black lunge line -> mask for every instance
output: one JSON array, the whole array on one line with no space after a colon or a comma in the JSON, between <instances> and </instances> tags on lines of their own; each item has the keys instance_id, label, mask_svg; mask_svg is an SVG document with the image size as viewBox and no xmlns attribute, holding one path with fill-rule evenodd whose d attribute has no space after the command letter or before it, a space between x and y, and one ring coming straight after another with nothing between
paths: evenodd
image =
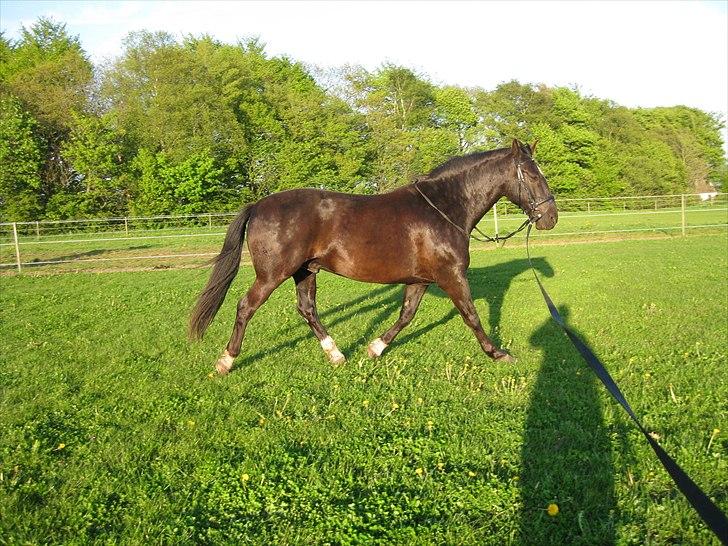
<instances>
[{"instance_id":1,"label":"black lunge line","mask_svg":"<svg viewBox=\"0 0 728 546\"><path fill-rule=\"evenodd\" d=\"M625 410L642 433L675 483L706 524L724 545L728 545L728 519L725 515L648 433L635 414L622 393L604 366L594 354L578 336L568 328L541 282L531 261L529 245L529 239L531 228L529 224L526 236L527 256L535 278L553 319L563 330L576 348L602 382L609 392Z\"/></svg>"}]
</instances>

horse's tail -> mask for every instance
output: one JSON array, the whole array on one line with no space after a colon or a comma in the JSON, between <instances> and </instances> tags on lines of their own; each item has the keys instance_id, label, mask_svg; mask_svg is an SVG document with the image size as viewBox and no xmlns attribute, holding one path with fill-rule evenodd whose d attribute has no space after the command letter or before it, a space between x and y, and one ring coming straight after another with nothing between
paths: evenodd
<instances>
[{"instance_id":1,"label":"horse's tail","mask_svg":"<svg viewBox=\"0 0 728 546\"><path fill-rule=\"evenodd\" d=\"M220 254L213 260L214 264L212 273L206 285L198 299L189 321L188 334L191 339L201 339L223 302L230 286L239 269L246 226L251 213L252 205L246 205L229 225Z\"/></svg>"}]
</instances>

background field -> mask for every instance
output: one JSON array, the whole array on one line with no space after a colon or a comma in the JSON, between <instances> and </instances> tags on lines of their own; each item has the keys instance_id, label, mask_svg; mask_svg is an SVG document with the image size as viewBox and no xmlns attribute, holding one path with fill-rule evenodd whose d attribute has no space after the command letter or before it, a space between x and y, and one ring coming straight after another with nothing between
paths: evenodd
<instances>
[{"instance_id":1,"label":"background field","mask_svg":"<svg viewBox=\"0 0 728 546\"><path fill-rule=\"evenodd\" d=\"M413 323L377 362L366 359L366 344L396 320L401 288L361 284L320 274L319 310L349 362L332 368L296 311L292 283L282 286L252 320L235 372L223 378L208 375L229 334L236 297L249 285L253 272L245 266L204 342L190 345L184 336L187 313L209 272L205 269L2 277L0 295L0 534L5 542L223 542L234 543L685 544L717 544L673 484L645 442L549 319L521 247L474 251L470 279L485 328L520 359L514 366L490 362L441 292L430 288ZM724 229L709 236L535 247L536 264L562 313L604 361L647 428L724 511L728 510L728 383L726 376L728 317L728 240ZM554 518L545 511L550 502L561 508Z\"/></svg>"},{"instance_id":2,"label":"background field","mask_svg":"<svg viewBox=\"0 0 728 546\"><path fill-rule=\"evenodd\" d=\"M236 213L142 218L122 218L18 223L17 230L22 267L25 273L42 273L64 271L143 269L199 266L210 260L219 251L226 227ZM608 240L631 238L669 238L689 234L725 234L728 227L728 194L720 193L713 201L702 202L698 195L583 199L559 199L560 219L555 229L533 235L551 242ZM517 228L525 218L521 211L504 199L497 204L497 217L492 210L481 220L480 229L492 236L497 232L503 235ZM12 224L0 224L0 272L13 273L18 269ZM525 231L508 241L508 246L523 244ZM473 242L473 248L484 249L493 245Z\"/></svg>"}]
</instances>

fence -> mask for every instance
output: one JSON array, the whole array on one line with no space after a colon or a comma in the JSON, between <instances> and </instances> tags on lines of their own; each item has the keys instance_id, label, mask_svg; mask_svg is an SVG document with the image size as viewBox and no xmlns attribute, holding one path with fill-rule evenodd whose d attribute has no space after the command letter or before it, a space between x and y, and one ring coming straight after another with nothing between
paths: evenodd
<instances>
[{"instance_id":1,"label":"fence","mask_svg":"<svg viewBox=\"0 0 728 546\"><path fill-rule=\"evenodd\" d=\"M227 225L236 213L208 213L179 216L130 217L94 219L0 223L0 271L17 271L47 269L54 271L87 269L158 268L198 266L218 253ZM692 230L715 231L724 235L728 226L728 194L720 193L705 201L698 195L681 195L602 198L558 199L559 222L554 230L537 232L537 237L564 240L585 240L621 237L686 235ZM523 219L523 213L515 206L502 200L481 221L480 228L491 233L505 233L515 228Z\"/></svg>"}]
</instances>

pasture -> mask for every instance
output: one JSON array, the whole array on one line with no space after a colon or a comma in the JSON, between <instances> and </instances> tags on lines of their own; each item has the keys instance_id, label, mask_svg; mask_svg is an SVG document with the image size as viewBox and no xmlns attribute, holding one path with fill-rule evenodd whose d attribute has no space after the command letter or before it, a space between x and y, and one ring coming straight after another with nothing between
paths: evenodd
<instances>
[{"instance_id":1,"label":"pasture","mask_svg":"<svg viewBox=\"0 0 728 546\"><path fill-rule=\"evenodd\" d=\"M286 282L254 316L233 373L224 378L209 374L229 335L236 299L250 283L253 271L243 266L224 305L202 343L191 344L184 338L187 314L209 273L204 269L0 277L0 535L6 543L109 542L113 543L380 544L718 544L665 473L650 448L550 319L521 247L508 247L473 251L469 279L485 329L519 359L516 364L494 363L482 354L476 341L441 291L430 288L415 319L377 362L366 358L366 344L387 329L399 314L401 288L362 284L325 274L319 275L319 310L323 321L349 361L333 368L296 310L293 283ZM533 246L535 264L565 318L603 360L648 430L721 508L728 511L728 260L726 231L668 239ZM554 517L546 511L552 502L560 508Z\"/></svg>"}]
</instances>

